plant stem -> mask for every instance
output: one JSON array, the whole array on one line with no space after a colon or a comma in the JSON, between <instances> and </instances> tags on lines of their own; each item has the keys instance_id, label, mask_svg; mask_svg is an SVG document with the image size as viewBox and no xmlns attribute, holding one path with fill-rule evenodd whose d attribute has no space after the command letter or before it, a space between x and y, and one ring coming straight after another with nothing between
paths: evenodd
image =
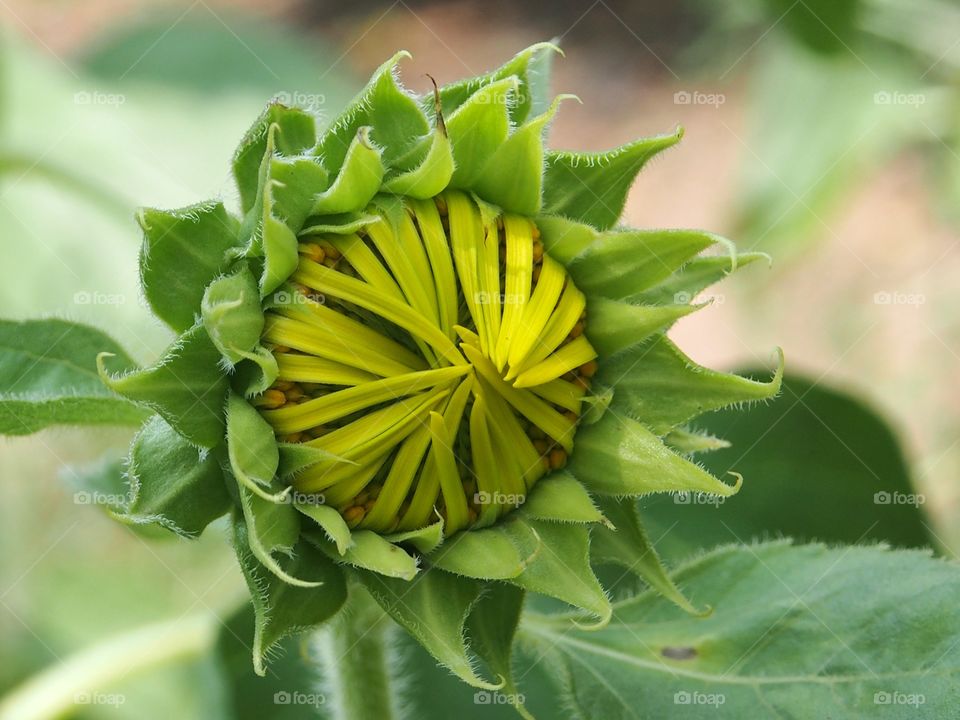
<instances>
[{"instance_id":1,"label":"plant stem","mask_svg":"<svg viewBox=\"0 0 960 720\"><path fill-rule=\"evenodd\" d=\"M326 674L334 696L332 705L339 720L354 720L358 718L375 718L379 720L396 720L398 716L390 670L389 634L392 628L390 620L365 590L358 585L352 587L350 601L333 626L327 630Z\"/></svg>"},{"instance_id":2,"label":"plant stem","mask_svg":"<svg viewBox=\"0 0 960 720\"><path fill-rule=\"evenodd\" d=\"M199 616L149 625L109 639L55 664L29 679L0 702L0 720L51 720L77 711L85 696L102 691L118 681L167 662L198 656L208 650L214 641L216 626L210 615Z\"/></svg>"}]
</instances>

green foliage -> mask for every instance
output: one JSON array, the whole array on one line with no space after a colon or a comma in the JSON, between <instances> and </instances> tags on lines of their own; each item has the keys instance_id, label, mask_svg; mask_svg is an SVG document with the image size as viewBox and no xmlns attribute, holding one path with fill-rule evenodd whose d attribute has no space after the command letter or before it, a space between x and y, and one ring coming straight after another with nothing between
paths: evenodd
<instances>
[{"instance_id":1,"label":"green foliage","mask_svg":"<svg viewBox=\"0 0 960 720\"><path fill-rule=\"evenodd\" d=\"M130 369L135 364L119 345L102 332L92 327L57 319L17 322L0 320L0 433L11 435L31 434L49 426L70 424L137 425L149 414L105 387L98 377L96 359L100 352L110 352L117 367Z\"/></svg>"}]
</instances>

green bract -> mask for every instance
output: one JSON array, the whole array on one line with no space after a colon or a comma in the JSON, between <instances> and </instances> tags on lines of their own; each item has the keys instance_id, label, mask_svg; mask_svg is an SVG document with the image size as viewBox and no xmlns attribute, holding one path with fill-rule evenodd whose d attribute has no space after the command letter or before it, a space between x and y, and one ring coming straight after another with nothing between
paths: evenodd
<instances>
[{"instance_id":1,"label":"green bract","mask_svg":"<svg viewBox=\"0 0 960 720\"><path fill-rule=\"evenodd\" d=\"M494 72L415 97L400 87L395 73L403 52L384 64L343 114L323 130L308 111L272 102L244 138L232 163L241 205L236 216L215 201L174 211L142 210L141 284L152 309L179 336L154 367L137 369L104 339L98 361L102 382L133 405L93 388L82 398L50 397L49 403L94 402L122 419L155 413L134 441L129 468L135 496L116 516L194 536L214 517L230 512L236 549L258 613L253 661L260 673L269 648L287 635L330 618L360 585L443 665L475 687L510 687L510 647L526 589L559 599L594 617L596 627L609 622L612 606L591 564L622 563L664 596L694 613L656 558L635 511L634 498L652 493L690 491L729 496L739 488L711 476L684 454L721 446L715 438L700 437L685 425L706 410L772 397L779 389L783 364L766 384L697 367L664 334L674 321L702 307L690 302L702 289L761 255L737 256L730 242L704 231L615 228L633 179L649 158L680 140L679 131L601 153L554 152L544 148L544 134L562 98L546 104L544 57L557 49L545 44L528 49ZM8 405L32 389L16 387L0 400L0 419ZM49 424L39 409L22 431ZM475 656L482 656L494 677L478 671ZM51 357L50 372L68 372Z\"/></svg>"}]
</instances>

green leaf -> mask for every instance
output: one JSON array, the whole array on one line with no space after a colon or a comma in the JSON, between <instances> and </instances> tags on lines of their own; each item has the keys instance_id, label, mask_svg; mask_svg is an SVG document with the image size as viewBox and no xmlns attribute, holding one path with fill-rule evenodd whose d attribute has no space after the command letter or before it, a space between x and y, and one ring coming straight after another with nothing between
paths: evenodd
<instances>
[{"instance_id":1,"label":"green leaf","mask_svg":"<svg viewBox=\"0 0 960 720\"><path fill-rule=\"evenodd\" d=\"M244 264L233 274L217 278L206 289L201 306L203 324L211 340L226 360L234 365L249 354L258 343L263 331L264 321L257 282L249 268Z\"/></svg>"},{"instance_id":2,"label":"green leaf","mask_svg":"<svg viewBox=\"0 0 960 720\"><path fill-rule=\"evenodd\" d=\"M637 175L651 157L681 141L683 130L679 128L672 133L638 140L610 151L593 153L563 152L547 152L546 157L543 209L545 213L560 215L589 225L601 230L609 229L617 223L625 205L627 194Z\"/></svg>"},{"instance_id":3,"label":"green leaf","mask_svg":"<svg viewBox=\"0 0 960 720\"><path fill-rule=\"evenodd\" d=\"M657 336L647 343L631 349L604 363L596 379L599 384L614 389L613 407L629 413L640 420L658 434L664 434L674 427L708 411L740 403L770 399L779 393L783 370L783 354L778 350L780 361L771 381L761 382L711 370L697 365L664 336Z\"/></svg>"},{"instance_id":4,"label":"green leaf","mask_svg":"<svg viewBox=\"0 0 960 720\"><path fill-rule=\"evenodd\" d=\"M496 690L498 686L484 681L474 672L474 660L469 653L464 635L464 625L471 610L479 598L483 586L480 582L431 568L418 576L413 582L383 577L374 573L356 571L360 580L381 607L428 651L440 663L467 683L475 687Z\"/></svg>"},{"instance_id":5,"label":"green leaf","mask_svg":"<svg viewBox=\"0 0 960 720\"><path fill-rule=\"evenodd\" d=\"M682 304L676 305L639 305L597 297L590 297L588 304L589 329L588 333L590 341L601 357L606 358L619 352L642 342L654 333L664 331L679 319L701 308L700 306Z\"/></svg>"},{"instance_id":6,"label":"green leaf","mask_svg":"<svg viewBox=\"0 0 960 720\"><path fill-rule=\"evenodd\" d=\"M685 491L706 493L725 497L734 494L739 488L739 480L735 486L726 485L696 465L676 454L644 425L628 417L622 417L610 410L596 423L580 429L576 437L576 451L571 457L569 469L590 491L604 495L635 496L661 492Z\"/></svg>"},{"instance_id":7,"label":"green leaf","mask_svg":"<svg viewBox=\"0 0 960 720\"><path fill-rule=\"evenodd\" d=\"M227 379L219 366L220 354L201 325L197 325L178 338L165 352L162 358L152 367L119 375L110 374L106 366L106 360L111 354L107 351L96 358L100 377L107 386L124 397L151 408L159 414L179 433L193 443L202 447L212 448L223 440L225 426L223 407L228 385ZM116 367L111 359L110 366Z\"/></svg>"},{"instance_id":8,"label":"green leaf","mask_svg":"<svg viewBox=\"0 0 960 720\"><path fill-rule=\"evenodd\" d=\"M914 487L901 442L887 421L859 398L812 379L786 375L781 394L768 403L753 405L746 411L734 408L706 415L696 422L698 429L730 440L730 449L720 449L700 457L707 470L719 476L730 470L743 474L745 482L737 497L720 503L695 495L657 496L644 501L640 508L645 524L655 538L664 535L657 548L669 558L679 560L714 546L758 538L783 536L834 543L888 542L896 546L926 546L932 542L928 529L932 524L924 511L929 500Z\"/></svg>"},{"instance_id":9,"label":"green leaf","mask_svg":"<svg viewBox=\"0 0 960 720\"><path fill-rule=\"evenodd\" d=\"M256 621L253 648L253 661L257 675L266 675L266 659L272 648L285 638L325 622L343 606L347 596L345 576L323 553L303 541L296 545L293 555L284 563L284 573L301 577L310 585L305 587L295 586L285 582L259 563L256 554L248 550L250 539L246 533L246 525L238 520L234 525L234 541L241 566L253 599Z\"/></svg>"},{"instance_id":10,"label":"green leaf","mask_svg":"<svg viewBox=\"0 0 960 720\"><path fill-rule=\"evenodd\" d=\"M209 523L226 513L231 505L220 464L211 452L200 451L181 436L160 417L154 416L135 437L131 448L127 470L132 501L115 515L121 521L136 525L157 524L180 535L191 537L199 535Z\"/></svg>"},{"instance_id":11,"label":"green leaf","mask_svg":"<svg viewBox=\"0 0 960 720\"><path fill-rule=\"evenodd\" d=\"M578 287L587 294L616 299L628 298L660 282L700 252L718 243L729 244L726 240L710 233L693 230L626 230L603 233L575 259L568 269Z\"/></svg>"},{"instance_id":12,"label":"green leaf","mask_svg":"<svg viewBox=\"0 0 960 720\"><path fill-rule=\"evenodd\" d=\"M286 156L296 156L313 147L316 143L315 120L310 114L300 109L287 107L278 103L271 103L248 131L238 147L233 162L233 172L240 195L243 213L249 212L255 205L260 183L261 164L267 151L269 128L274 125L278 128L275 139L277 149Z\"/></svg>"},{"instance_id":13,"label":"green leaf","mask_svg":"<svg viewBox=\"0 0 960 720\"><path fill-rule=\"evenodd\" d=\"M198 314L206 286L226 268L229 251L239 245L239 222L227 213L221 202L209 202L169 211L146 208L139 211L137 217L144 234L140 258L140 275L144 294L153 312L177 333L183 332L193 325Z\"/></svg>"},{"instance_id":14,"label":"green leaf","mask_svg":"<svg viewBox=\"0 0 960 720\"><path fill-rule=\"evenodd\" d=\"M597 526L591 531L591 561L595 564L616 564L635 574L654 589L686 612L700 614L681 593L667 573L642 524L634 499L602 497L598 501L611 527Z\"/></svg>"},{"instance_id":15,"label":"green leaf","mask_svg":"<svg viewBox=\"0 0 960 720\"><path fill-rule=\"evenodd\" d=\"M471 647L486 663L493 674L500 677L504 683L501 691L523 717L532 720L532 716L526 711L515 681L512 666L513 643L523 607L524 591L516 587L502 583L489 583L485 592L473 607L467 620L466 629L471 642Z\"/></svg>"},{"instance_id":16,"label":"green leaf","mask_svg":"<svg viewBox=\"0 0 960 720\"><path fill-rule=\"evenodd\" d=\"M954 600L960 588L960 576L955 565L930 558L929 553L866 547L829 548L778 543L720 549L678 571L673 577L699 603L711 603L715 609L708 618L685 616L668 600L650 592L616 605L614 619L607 628L589 634L570 629L569 622L547 617L529 617L521 626L521 638L543 652L577 717L598 720L696 717L778 719L787 717L849 719L872 717L950 717L954 713L956 684L960 671L960 610Z\"/></svg>"},{"instance_id":17,"label":"green leaf","mask_svg":"<svg viewBox=\"0 0 960 720\"><path fill-rule=\"evenodd\" d=\"M97 371L96 359L99 352L110 352L115 356L118 367L128 368L136 366L120 346L103 332L92 327L57 319L44 319L19 322L0 320L0 434L24 435L33 433L53 425L75 424L138 425L148 416L148 412L112 392L101 383Z\"/></svg>"}]
</instances>

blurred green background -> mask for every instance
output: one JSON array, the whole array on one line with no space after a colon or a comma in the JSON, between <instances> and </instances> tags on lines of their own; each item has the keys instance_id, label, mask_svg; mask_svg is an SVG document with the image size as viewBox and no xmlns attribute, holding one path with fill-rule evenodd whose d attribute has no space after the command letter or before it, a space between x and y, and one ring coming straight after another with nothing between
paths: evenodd
<instances>
[{"instance_id":1,"label":"blurred green background","mask_svg":"<svg viewBox=\"0 0 960 720\"><path fill-rule=\"evenodd\" d=\"M650 500L642 510L671 563L704 546L782 534L835 541L885 540L896 545L932 544L947 557L960 553L960 211L960 7L942 0L780 0L653 2L479 2L315 2L282 0L265 9L251 0L160 3L154 0L6 0L0 4L0 314L11 319L54 314L92 323L110 331L143 363L152 359L170 338L141 305L134 271L140 237L132 217L136 206L176 207L216 196L236 205L228 165L236 142L267 100L276 95L332 118L372 70L401 46L414 53L402 68L407 87L428 90L427 72L443 83L490 68L534 41L558 37L567 55L555 62L554 90L577 93L584 105L566 104L551 131L552 146L597 150L685 125L685 141L644 171L630 195L624 222L637 226L704 227L733 238L742 250L764 250L775 259L707 292L714 306L682 321L671 334L696 361L719 368L768 367L774 346L783 346L793 378L778 401L743 415L719 413L701 423L735 444L705 460L712 470L744 472L744 492L721 507ZM0 443L0 694L40 670L103 638L147 623L203 613L229 617L246 592L221 528L211 528L200 541L147 542L74 493L78 479L110 453L121 457L130 433L55 430ZM123 705L77 705L77 717L228 717L222 666L207 659L122 681ZM495 717L438 675L428 681L462 717ZM913 494L921 499L909 507L874 500L875 492Z\"/></svg>"}]
</instances>

